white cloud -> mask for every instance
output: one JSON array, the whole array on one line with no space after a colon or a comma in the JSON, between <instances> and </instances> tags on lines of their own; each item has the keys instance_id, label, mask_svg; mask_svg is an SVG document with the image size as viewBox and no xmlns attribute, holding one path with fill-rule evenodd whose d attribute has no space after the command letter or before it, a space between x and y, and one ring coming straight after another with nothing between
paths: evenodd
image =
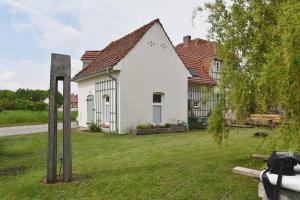
<instances>
[{"instance_id":1,"label":"white cloud","mask_svg":"<svg viewBox=\"0 0 300 200\"><path fill-rule=\"evenodd\" d=\"M25 58L17 58L13 57L11 58L0 59L0 89L6 89L15 90L19 88L42 89L48 89L50 80L50 61L42 62L35 61L31 59ZM81 64L80 60L72 58L71 62L72 66L72 76L81 68ZM72 83L72 92L77 93L77 85Z\"/></svg>"},{"instance_id":2,"label":"white cloud","mask_svg":"<svg viewBox=\"0 0 300 200\"><path fill-rule=\"evenodd\" d=\"M32 2L10 0L3 1L12 9L19 12L23 14L27 17L27 22L26 19L22 19L22 21L12 21L13 25L17 31L23 30L26 28L33 30L35 36L39 43L41 47L48 48L56 48L70 49L79 47L82 43L84 33L69 25L62 23L57 19L41 12L36 8L30 4Z\"/></svg>"},{"instance_id":3,"label":"white cloud","mask_svg":"<svg viewBox=\"0 0 300 200\"><path fill-rule=\"evenodd\" d=\"M2 71L4 72L0 72L0 81L8 81L16 76L16 74L10 71Z\"/></svg>"},{"instance_id":4,"label":"white cloud","mask_svg":"<svg viewBox=\"0 0 300 200\"><path fill-rule=\"evenodd\" d=\"M2 0L0 4L4 5L11 12L11 24L16 32L29 31L40 46L40 50L46 52L53 51L71 55L72 59L72 75L81 69L80 54L89 49L101 49L113 40L117 39L144 24L156 18L160 18L163 25L174 44L181 42L183 36L188 34L194 37L206 38L208 25L205 21L207 13L202 13L196 21L196 25L194 28L191 22L193 8L211 0L141 0L128 0L124 1L120 0L67 0ZM48 88L50 65L49 60L38 61L30 58L5 58L3 61L0 54L0 72L7 70L15 75L8 83L4 81L0 82L0 89L5 88L16 89L17 87L40 88L44 89ZM74 87L73 91L76 91L76 87Z\"/></svg>"},{"instance_id":5,"label":"white cloud","mask_svg":"<svg viewBox=\"0 0 300 200\"><path fill-rule=\"evenodd\" d=\"M35 36L41 47L66 49L70 51L82 51L86 48L101 48L112 40L116 39L141 25L146 23L155 18L160 18L174 43L180 42L183 35L190 34L194 36L206 37L208 26L205 22L206 13L202 14L198 19L195 27L193 27L191 21L193 8L204 4L202 3L213 0L166 0L162 1L158 0L128 0L124 1L116 0L91 0L87 1L83 0L75 0L71 1L59 0L48 1L32 0L4 0L4 3L11 9L13 13L23 13L27 18L21 20L13 21L14 27L18 30L30 29L34 31ZM66 16L73 19L74 25L60 20Z\"/></svg>"}]
</instances>

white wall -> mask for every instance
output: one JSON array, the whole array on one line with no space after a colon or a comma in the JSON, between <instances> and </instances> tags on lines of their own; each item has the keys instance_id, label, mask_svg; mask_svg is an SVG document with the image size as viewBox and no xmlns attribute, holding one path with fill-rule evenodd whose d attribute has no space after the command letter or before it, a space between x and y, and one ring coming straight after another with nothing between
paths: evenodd
<instances>
[{"instance_id":1,"label":"white wall","mask_svg":"<svg viewBox=\"0 0 300 200\"><path fill-rule=\"evenodd\" d=\"M87 102L86 100L88 95L94 95L94 102L96 102L95 89L95 84L100 81L109 79L109 77L105 74L101 75L99 75L95 77L83 80L78 82L78 118L79 126L82 127L87 127ZM117 76L115 72L113 76ZM96 120L96 116L94 116L95 121ZM96 106L94 104L94 106L96 110ZM95 111L94 114L96 114Z\"/></svg>"},{"instance_id":2,"label":"white wall","mask_svg":"<svg viewBox=\"0 0 300 200\"><path fill-rule=\"evenodd\" d=\"M187 121L187 108L188 78L189 74L183 63L181 61L160 25L159 23L156 23L144 36L141 40L118 65L121 70L120 77L120 105L121 125L120 129L122 133L129 131L137 125L144 123L152 123L153 117L153 107L152 96L154 92L160 92L164 93L164 98L162 108L162 123L174 123L176 120ZM148 43L152 41L154 44L152 46Z\"/></svg>"}]
</instances>

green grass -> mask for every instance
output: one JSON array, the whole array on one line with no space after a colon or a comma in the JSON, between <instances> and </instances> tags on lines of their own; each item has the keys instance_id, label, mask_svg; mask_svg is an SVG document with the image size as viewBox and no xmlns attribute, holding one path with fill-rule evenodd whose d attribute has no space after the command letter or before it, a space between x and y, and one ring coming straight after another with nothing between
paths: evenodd
<instances>
[{"instance_id":1,"label":"green grass","mask_svg":"<svg viewBox=\"0 0 300 200\"><path fill-rule=\"evenodd\" d=\"M238 175L232 173L232 167L239 166L260 168L263 163L255 163L251 161L250 155L256 152L257 145L261 140L252 136L256 129L235 129L230 132L228 147L218 147L206 131L200 131L185 133L164 134L143 136L127 135L122 136L99 133L81 133L73 130L72 137L74 183L61 183L46 185L41 182L46 173L47 134L43 133L38 134L2 137L0 139L0 189L1 199L106 199L199 199L220 200L218 199L247 200L257 199L257 186L258 182L251 178ZM62 140L60 131L59 136L59 157L61 156Z\"/></svg>"},{"instance_id":2,"label":"green grass","mask_svg":"<svg viewBox=\"0 0 300 200\"><path fill-rule=\"evenodd\" d=\"M6 111L0 112L0 127L4 127L11 126L19 125L38 124L47 123L48 121L48 111L39 111L19 110L9 110L11 111ZM72 111L71 116L72 121L75 121L77 116L77 112L73 112ZM58 112L58 121L62 121L62 112Z\"/></svg>"}]
</instances>

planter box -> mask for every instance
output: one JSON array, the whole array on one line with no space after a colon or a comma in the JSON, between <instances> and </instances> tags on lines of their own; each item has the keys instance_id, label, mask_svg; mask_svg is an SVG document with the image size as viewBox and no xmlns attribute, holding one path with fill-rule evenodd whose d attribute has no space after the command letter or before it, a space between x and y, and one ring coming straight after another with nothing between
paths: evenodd
<instances>
[{"instance_id":1,"label":"planter box","mask_svg":"<svg viewBox=\"0 0 300 200\"><path fill-rule=\"evenodd\" d=\"M136 132L137 135L141 135L152 134L158 134L157 130L155 129L137 129Z\"/></svg>"},{"instance_id":2,"label":"planter box","mask_svg":"<svg viewBox=\"0 0 300 200\"><path fill-rule=\"evenodd\" d=\"M136 134L139 135L155 134L164 133L179 132L183 132L185 131L184 127L178 126L174 126L176 127L165 128L161 128L145 129L136 129Z\"/></svg>"},{"instance_id":3,"label":"planter box","mask_svg":"<svg viewBox=\"0 0 300 200\"><path fill-rule=\"evenodd\" d=\"M177 127L171 127L170 130L171 128L170 132L184 132L185 130L185 128L180 126L175 126Z\"/></svg>"},{"instance_id":4,"label":"planter box","mask_svg":"<svg viewBox=\"0 0 300 200\"><path fill-rule=\"evenodd\" d=\"M171 129L169 128L154 128L156 129L158 133L167 133L171 132Z\"/></svg>"}]
</instances>

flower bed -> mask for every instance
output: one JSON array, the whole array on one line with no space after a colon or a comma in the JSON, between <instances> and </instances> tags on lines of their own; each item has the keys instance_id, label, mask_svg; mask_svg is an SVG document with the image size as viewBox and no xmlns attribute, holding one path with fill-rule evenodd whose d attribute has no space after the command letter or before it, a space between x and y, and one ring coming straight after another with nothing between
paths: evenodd
<instances>
[{"instance_id":1,"label":"flower bed","mask_svg":"<svg viewBox=\"0 0 300 200\"><path fill-rule=\"evenodd\" d=\"M178 132L182 132L187 131L187 128L183 125L185 124L171 124L159 125L145 124L141 124L143 125L139 125L136 127L135 134L140 135L154 134L165 133Z\"/></svg>"}]
</instances>

